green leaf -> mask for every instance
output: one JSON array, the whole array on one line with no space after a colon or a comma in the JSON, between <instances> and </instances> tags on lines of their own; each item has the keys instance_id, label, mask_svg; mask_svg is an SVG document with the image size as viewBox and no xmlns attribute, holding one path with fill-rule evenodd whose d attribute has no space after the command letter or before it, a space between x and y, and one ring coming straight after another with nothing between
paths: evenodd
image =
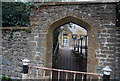
<instances>
[{"instance_id":1,"label":"green leaf","mask_svg":"<svg viewBox=\"0 0 120 81\"><path fill-rule=\"evenodd\" d=\"M2 23L3 27L9 26L7 27L12 26L17 26L15 25L22 26L28 26L29 24L29 18L30 10L29 3L15 2L3 2L2 5L2 18L3 22Z\"/></svg>"}]
</instances>

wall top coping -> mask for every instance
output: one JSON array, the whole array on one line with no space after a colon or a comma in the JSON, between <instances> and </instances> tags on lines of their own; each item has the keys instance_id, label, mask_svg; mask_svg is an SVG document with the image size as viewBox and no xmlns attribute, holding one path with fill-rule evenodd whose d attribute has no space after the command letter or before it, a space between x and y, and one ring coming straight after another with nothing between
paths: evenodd
<instances>
[{"instance_id":1,"label":"wall top coping","mask_svg":"<svg viewBox=\"0 0 120 81\"><path fill-rule=\"evenodd\" d=\"M116 4L118 2L99 2L91 1L93 2L88 1L85 1L81 2L33 2L36 3L32 5L34 6L38 6L36 5L45 6L51 6L64 5L74 5L87 4Z\"/></svg>"},{"instance_id":2,"label":"wall top coping","mask_svg":"<svg viewBox=\"0 0 120 81\"><path fill-rule=\"evenodd\" d=\"M29 29L29 27L0 27L0 30L13 29ZM120 30L120 27L115 27L116 30Z\"/></svg>"},{"instance_id":3,"label":"wall top coping","mask_svg":"<svg viewBox=\"0 0 120 81\"><path fill-rule=\"evenodd\" d=\"M30 27L0 27L0 30L5 30L16 29L28 29Z\"/></svg>"}]
</instances>

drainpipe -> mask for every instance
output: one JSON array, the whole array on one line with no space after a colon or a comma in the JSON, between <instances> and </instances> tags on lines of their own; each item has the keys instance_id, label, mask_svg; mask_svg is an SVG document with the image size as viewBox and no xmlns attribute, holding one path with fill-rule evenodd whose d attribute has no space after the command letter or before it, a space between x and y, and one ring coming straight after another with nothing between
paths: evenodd
<instances>
[{"instance_id":1,"label":"drainpipe","mask_svg":"<svg viewBox=\"0 0 120 81\"><path fill-rule=\"evenodd\" d=\"M29 60L26 58L22 60L23 64L23 70L22 79L28 79L28 75L29 65L30 60Z\"/></svg>"}]
</instances>

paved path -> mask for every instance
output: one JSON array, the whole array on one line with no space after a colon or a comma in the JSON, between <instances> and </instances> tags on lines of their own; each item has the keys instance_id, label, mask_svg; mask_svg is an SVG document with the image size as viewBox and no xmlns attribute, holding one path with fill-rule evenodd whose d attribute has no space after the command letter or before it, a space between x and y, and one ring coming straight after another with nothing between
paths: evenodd
<instances>
[{"instance_id":1,"label":"paved path","mask_svg":"<svg viewBox=\"0 0 120 81\"><path fill-rule=\"evenodd\" d=\"M58 64L59 68L69 70L73 70L80 71L81 67L80 69L80 62L81 64L80 59L79 57L74 57L72 51L69 47L65 47L59 50L61 50L60 53L61 51L60 55L61 54Z\"/></svg>"},{"instance_id":2,"label":"paved path","mask_svg":"<svg viewBox=\"0 0 120 81\"><path fill-rule=\"evenodd\" d=\"M72 49L69 47L65 47L61 48L59 53L60 55L58 59L59 59L57 64L56 64L55 68L60 69L68 70L79 71L83 71L84 67L82 67L83 63L82 65L83 62L81 58L79 57L75 57L72 52ZM62 77L60 78L65 79L65 73L61 73ZM72 79L73 74L69 74L70 78L69 76L69 79ZM56 76L57 78L57 73L54 73ZM81 77L76 77L79 78ZM79 74L78 76L80 76Z\"/></svg>"}]
</instances>

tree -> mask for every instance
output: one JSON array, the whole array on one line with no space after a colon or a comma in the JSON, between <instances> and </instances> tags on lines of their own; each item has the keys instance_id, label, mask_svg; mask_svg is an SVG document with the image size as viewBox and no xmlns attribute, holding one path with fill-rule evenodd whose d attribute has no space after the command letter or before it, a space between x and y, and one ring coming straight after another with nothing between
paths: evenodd
<instances>
[{"instance_id":1,"label":"tree","mask_svg":"<svg viewBox=\"0 0 120 81\"><path fill-rule=\"evenodd\" d=\"M29 3L15 2L3 2L2 5L2 25L3 27L16 26L28 26L29 24L29 20L30 8Z\"/></svg>"}]
</instances>

